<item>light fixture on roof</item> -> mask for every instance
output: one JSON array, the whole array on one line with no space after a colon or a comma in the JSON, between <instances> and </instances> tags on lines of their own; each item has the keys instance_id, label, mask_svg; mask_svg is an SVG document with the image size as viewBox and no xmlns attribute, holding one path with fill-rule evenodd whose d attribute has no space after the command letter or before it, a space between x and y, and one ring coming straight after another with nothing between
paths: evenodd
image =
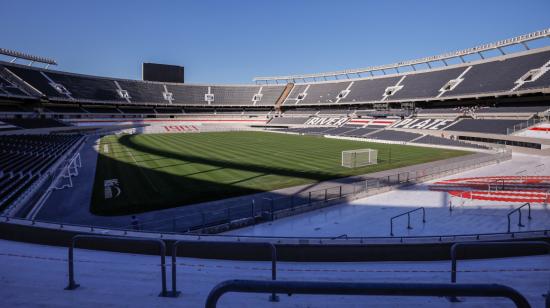
<instances>
[{"instance_id":1,"label":"light fixture on roof","mask_svg":"<svg viewBox=\"0 0 550 308\"><path fill-rule=\"evenodd\" d=\"M46 64L46 68L48 68L50 64L51 65L57 65L57 62L55 60L43 57L36 56L16 51L3 48L0 48L0 54L10 57L14 58L9 62L13 63L18 59L22 59L31 61L28 66L32 66L32 64L36 62Z\"/></svg>"}]
</instances>

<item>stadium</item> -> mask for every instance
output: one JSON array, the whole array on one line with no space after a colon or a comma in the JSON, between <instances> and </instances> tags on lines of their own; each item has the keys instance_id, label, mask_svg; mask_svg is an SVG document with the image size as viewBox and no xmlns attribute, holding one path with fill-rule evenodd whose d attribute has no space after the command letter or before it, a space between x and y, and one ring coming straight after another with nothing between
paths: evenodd
<instances>
[{"instance_id":1,"label":"stadium","mask_svg":"<svg viewBox=\"0 0 550 308\"><path fill-rule=\"evenodd\" d=\"M143 63L143 79L127 79L55 69L60 60L0 47L0 228L1 266L0 293L6 306L109 306L260 307L409 306L443 307L484 306L550 307L550 52L550 28L460 49L384 65L308 74L254 77L249 84L185 83L183 66Z\"/></svg>"}]
</instances>

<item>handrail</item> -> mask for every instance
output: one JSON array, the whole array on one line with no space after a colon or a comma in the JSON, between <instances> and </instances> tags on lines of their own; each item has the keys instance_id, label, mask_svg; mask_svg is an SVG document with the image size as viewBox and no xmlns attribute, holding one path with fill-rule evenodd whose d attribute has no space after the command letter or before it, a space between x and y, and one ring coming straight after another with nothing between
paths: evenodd
<instances>
[{"instance_id":1,"label":"handrail","mask_svg":"<svg viewBox=\"0 0 550 308\"><path fill-rule=\"evenodd\" d=\"M222 234L191 234L187 233L185 234L174 232L160 232L141 230L136 230L129 228L118 228L87 225L40 220L33 220L22 218L14 218L0 214L0 223L23 222L27 222L32 225L39 223L56 226L60 229L64 229L64 227L71 227L80 228L85 232L97 230L114 230L124 232L128 232L161 235L173 235L209 237L234 238L238 240L243 239L257 239L276 240L295 239L328 240L333 239L333 237L321 236L310 236L306 237L300 236L264 236L244 235ZM431 239L466 237L474 237L478 239L484 236L493 236L506 235L509 233L503 232L493 232L491 233L464 233L444 235L420 235L401 237L412 239ZM345 240L390 239L394 238L389 236L347 236ZM546 236L550 233L550 229L541 229L537 230L511 232L512 234L525 234L542 232Z\"/></svg>"},{"instance_id":2,"label":"handrail","mask_svg":"<svg viewBox=\"0 0 550 308\"><path fill-rule=\"evenodd\" d=\"M355 295L394 296L457 296L480 297L497 297L508 298L518 307L524 308L531 307L529 303L523 295L516 290L505 285L493 284L457 284L395 283L361 283L339 282L283 281L234 280L227 280L218 284L210 291L205 304L205 308L215 308L219 299L226 293L232 292L247 293L266 293L273 292L290 294L312 294Z\"/></svg>"},{"instance_id":3,"label":"handrail","mask_svg":"<svg viewBox=\"0 0 550 308\"><path fill-rule=\"evenodd\" d=\"M424 223L426 222L425 217L425 208L423 207L419 207L414 209L398 215L391 217L390 222L390 235L393 236L394 236L393 231L393 220L397 218L402 216L407 215L408 219L408 222L407 229L412 229L412 227L410 225L410 214L417 211L422 210L423 215L422 218L422 222Z\"/></svg>"},{"instance_id":4,"label":"handrail","mask_svg":"<svg viewBox=\"0 0 550 308\"><path fill-rule=\"evenodd\" d=\"M210 245L225 246L225 248L234 248L238 246L242 247L261 248L267 248L270 250L271 264L271 277L272 281L276 281L277 273L277 250L275 245L271 243L265 242L230 242L208 241L202 241L180 240L173 243L172 250L171 264L172 278L172 287L171 296L176 297L181 293L177 289L176 282L177 278L176 271L177 266L176 261L177 256L178 248L183 245ZM279 298L274 291L269 297L269 301L274 302L278 302Z\"/></svg>"},{"instance_id":5,"label":"handrail","mask_svg":"<svg viewBox=\"0 0 550 308\"><path fill-rule=\"evenodd\" d=\"M159 239L141 238L118 236L94 235L75 235L72 239L69 247L68 256L69 283L65 290L73 290L81 286L75 282L74 275L74 250L76 242L79 240L85 239L101 241L110 241L133 242L141 242L154 243L158 244L160 252L161 264L162 289L159 296L164 297L169 297L170 295L167 290L166 283L166 247L164 241Z\"/></svg>"},{"instance_id":6,"label":"handrail","mask_svg":"<svg viewBox=\"0 0 550 308\"><path fill-rule=\"evenodd\" d=\"M540 241L520 241L516 242L489 242L467 243L464 242L460 243L456 243L451 246L450 255L451 253L451 282L456 284L457 262L457 253L458 249L471 248L496 248L494 247L512 248L526 246L533 246L546 247L549 254L550 252L550 245L548 242Z\"/></svg>"},{"instance_id":7,"label":"handrail","mask_svg":"<svg viewBox=\"0 0 550 308\"><path fill-rule=\"evenodd\" d=\"M510 233L511 231L511 218L510 218L513 213L518 212L519 216L518 223L518 227L524 227L524 225L522 223L522 218L521 209L526 206L528 206L528 218L529 220L532 219L531 214L531 206L529 202L525 203L521 206L511 211L507 214L507 233Z\"/></svg>"},{"instance_id":8,"label":"handrail","mask_svg":"<svg viewBox=\"0 0 550 308\"><path fill-rule=\"evenodd\" d=\"M508 248L523 247L530 246L547 247L547 253L550 253L550 244L546 242L542 241L523 241L521 242L499 242L465 243L456 243L451 246L450 255L451 253L451 283L456 283L457 267L457 252L459 248L476 248L496 248L494 247ZM448 298L452 302L459 302L459 300L456 296L452 296Z\"/></svg>"}]
</instances>

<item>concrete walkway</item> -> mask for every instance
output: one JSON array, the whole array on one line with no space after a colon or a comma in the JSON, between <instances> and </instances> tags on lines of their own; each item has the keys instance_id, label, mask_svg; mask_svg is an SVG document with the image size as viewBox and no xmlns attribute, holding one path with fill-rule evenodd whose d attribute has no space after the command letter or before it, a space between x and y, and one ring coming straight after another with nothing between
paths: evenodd
<instances>
[{"instance_id":1,"label":"concrete walkway","mask_svg":"<svg viewBox=\"0 0 550 308\"><path fill-rule=\"evenodd\" d=\"M2 307L162 307L169 305L176 307L203 307L209 292L217 283L230 279L270 280L270 262L209 260L178 257L178 289L183 293L177 298L157 297L161 290L159 256L153 256L115 253L79 249L75 249L75 281L81 285L78 289L70 291L64 290L68 282L67 273L67 248L37 245L0 240L0 295ZM279 262L277 280L290 280L356 282L433 283L450 283L450 261L432 262L377 262L309 263ZM280 303L268 302L268 294L241 294L231 293L223 296L218 307L450 307L513 307L512 302L506 299L476 298L462 298L464 303L450 303L446 298L426 297L299 295L288 296L280 294ZM514 288L524 295L533 307L544 307L544 299L542 295L550 290L550 256L532 256L527 257L480 260L460 260L458 266L457 283L498 283ZM171 283L169 274L167 280L169 287Z\"/></svg>"}]
</instances>

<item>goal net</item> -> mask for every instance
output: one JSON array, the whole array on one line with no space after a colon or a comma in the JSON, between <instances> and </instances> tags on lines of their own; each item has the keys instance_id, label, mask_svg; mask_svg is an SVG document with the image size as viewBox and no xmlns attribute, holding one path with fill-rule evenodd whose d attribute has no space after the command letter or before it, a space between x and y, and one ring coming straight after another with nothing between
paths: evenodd
<instances>
[{"instance_id":1,"label":"goal net","mask_svg":"<svg viewBox=\"0 0 550 308\"><path fill-rule=\"evenodd\" d=\"M378 151L373 149L361 149L355 150L342 151L342 167L355 168L375 164L377 164L377 155Z\"/></svg>"}]
</instances>

